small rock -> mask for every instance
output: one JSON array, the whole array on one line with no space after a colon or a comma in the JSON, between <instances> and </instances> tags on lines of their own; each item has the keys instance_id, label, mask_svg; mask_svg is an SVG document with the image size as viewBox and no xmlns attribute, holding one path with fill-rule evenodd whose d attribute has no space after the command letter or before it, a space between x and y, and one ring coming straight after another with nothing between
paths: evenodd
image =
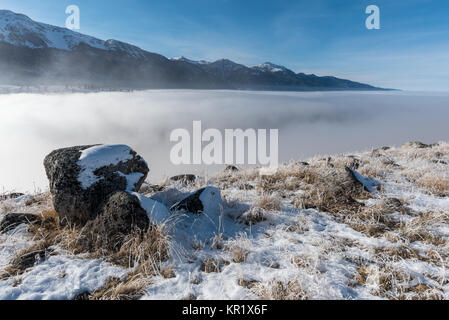
<instances>
[{"instance_id":1,"label":"small rock","mask_svg":"<svg viewBox=\"0 0 449 320\"><path fill-rule=\"evenodd\" d=\"M1 222L0 225L0 234L2 234L14 229L21 224L31 224L40 223L42 219L38 216L33 214L19 213L8 213Z\"/></svg>"},{"instance_id":2,"label":"small rock","mask_svg":"<svg viewBox=\"0 0 449 320\"><path fill-rule=\"evenodd\" d=\"M213 187L207 187L198 190L194 192L182 200L175 204L169 209L172 211L179 211L183 210L192 213L200 213L216 211L221 203L221 193L219 188Z\"/></svg>"},{"instance_id":3,"label":"small rock","mask_svg":"<svg viewBox=\"0 0 449 320\"><path fill-rule=\"evenodd\" d=\"M197 176L190 174L183 174L185 175L181 175L175 176L170 178L171 181L175 182L179 182L185 184L190 184L195 182L197 178Z\"/></svg>"},{"instance_id":4,"label":"small rock","mask_svg":"<svg viewBox=\"0 0 449 320\"><path fill-rule=\"evenodd\" d=\"M240 170L236 167L237 166L232 165L230 165L226 167L225 170L227 172L236 172Z\"/></svg>"}]
</instances>

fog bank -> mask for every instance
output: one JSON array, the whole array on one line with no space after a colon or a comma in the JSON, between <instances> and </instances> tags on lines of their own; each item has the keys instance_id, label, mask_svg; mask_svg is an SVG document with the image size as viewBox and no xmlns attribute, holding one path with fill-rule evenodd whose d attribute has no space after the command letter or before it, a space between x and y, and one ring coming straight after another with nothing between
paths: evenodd
<instances>
[{"instance_id":1,"label":"fog bank","mask_svg":"<svg viewBox=\"0 0 449 320\"><path fill-rule=\"evenodd\" d=\"M170 150L173 145L169 140L171 131L178 128L192 129L192 121L201 119L203 128L232 129L279 129L279 153L281 162L315 155L357 151L385 145L398 145L411 140L418 140L428 143L449 140L449 94L410 93L400 92L326 92L304 93L221 91L156 90L143 92L125 93L62 94L54 95L22 94L0 95L0 133L2 140L0 151L0 190L32 191L36 188L47 189L47 181L42 163L45 155L57 148L78 145L105 143L129 145L146 159L150 167L150 180L156 183L166 176L181 173L191 173L208 174L223 167L174 166L169 162Z\"/></svg>"}]
</instances>

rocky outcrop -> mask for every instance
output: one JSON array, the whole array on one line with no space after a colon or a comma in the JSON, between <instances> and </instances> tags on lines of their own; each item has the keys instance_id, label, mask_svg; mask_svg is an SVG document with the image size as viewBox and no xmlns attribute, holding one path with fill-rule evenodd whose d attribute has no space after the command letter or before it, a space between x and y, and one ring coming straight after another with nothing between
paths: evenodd
<instances>
[{"instance_id":1,"label":"rocky outcrop","mask_svg":"<svg viewBox=\"0 0 449 320\"><path fill-rule=\"evenodd\" d=\"M138 191L147 176L149 169L144 159L128 146L122 145L97 145L95 146L80 146L62 149L54 151L45 158L44 164L49 183L55 209L58 213L61 222L71 224L84 225L87 221L95 219L101 204L112 194L119 191Z\"/></svg>"}]
</instances>

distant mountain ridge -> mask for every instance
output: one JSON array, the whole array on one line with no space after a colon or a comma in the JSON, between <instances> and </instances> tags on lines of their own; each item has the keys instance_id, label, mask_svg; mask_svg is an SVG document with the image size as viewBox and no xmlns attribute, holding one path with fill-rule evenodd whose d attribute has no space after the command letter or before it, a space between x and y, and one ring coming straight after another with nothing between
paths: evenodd
<instances>
[{"instance_id":1,"label":"distant mountain ridge","mask_svg":"<svg viewBox=\"0 0 449 320\"><path fill-rule=\"evenodd\" d=\"M294 72L285 67L268 62L250 67L225 59L212 62L191 60L184 57L168 59L164 56L146 51L133 45L115 40L102 40L75 32L68 29L37 22L24 15L5 10L0 10L0 84L29 85L80 85L100 87L146 89L155 88L271 90L289 90L293 91L316 90L383 90L369 85L333 77L321 77Z\"/></svg>"}]
</instances>

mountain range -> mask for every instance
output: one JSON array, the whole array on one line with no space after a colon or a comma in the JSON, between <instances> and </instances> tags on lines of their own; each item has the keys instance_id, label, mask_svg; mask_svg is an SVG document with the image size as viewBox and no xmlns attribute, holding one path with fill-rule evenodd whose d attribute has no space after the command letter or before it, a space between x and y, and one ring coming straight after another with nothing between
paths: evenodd
<instances>
[{"instance_id":1,"label":"mountain range","mask_svg":"<svg viewBox=\"0 0 449 320\"><path fill-rule=\"evenodd\" d=\"M102 40L63 28L34 21L27 16L6 10L0 10L0 84L19 85L74 85L98 88L167 89L172 88L199 89L281 90L298 91L335 90L383 90L369 85L329 76L322 77L311 74L297 73L285 67L268 62L250 67L225 59L212 62L191 60L184 57L170 59L158 54L149 52L130 44L114 40Z\"/></svg>"}]
</instances>

